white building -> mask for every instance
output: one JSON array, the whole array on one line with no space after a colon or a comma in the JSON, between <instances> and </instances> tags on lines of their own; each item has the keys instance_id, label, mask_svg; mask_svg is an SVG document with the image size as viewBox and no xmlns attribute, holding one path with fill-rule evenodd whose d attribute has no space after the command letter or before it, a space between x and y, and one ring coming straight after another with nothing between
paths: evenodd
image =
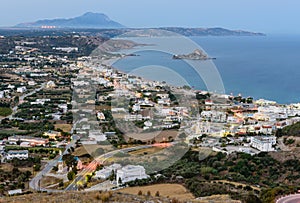
<instances>
[{"instance_id":1,"label":"white building","mask_svg":"<svg viewBox=\"0 0 300 203\"><path fill-rule=\"evenodd\" d=\"M121 180L121 183L124 183L136 180L137 179L144 179L148 178L148 176L145 171L144 167L139 165L128 165L121 168L123 169L117 170L117 174L116 179L118 184L120 184L119 180Z\"/></svg>"},{"instance_id":2,"label":"white building","mask_svg":"<svg viewBox=\"0 0 300 203\"><path fill-rule=\"evenodd\" d=\"M142 110L141 109L141 108L139 104L134 104L132 108L132 109L134 112Z\"/></svg>"},{"instance_id":3,"label":"white building","mask_svg":"<svg viewBox=\"0 0 300 203\"><path fill-rule=\"evenodd\" d=\"M101 132L98 130L89 130L89 138L94 140L97 141L103 141L107 140L106 135Z\"/></svg>"},{"instance_id":4,"label":"white building","mask_svg":"<svg viewBox=\"0 0 300 203\"><path fill-rule=\"evenodd\" d=\"M119 164L114 164L112 165L111 165L102 169L102 170L97 171L95 174L95 178L102 179L107 179L112 173L113 170L116 174L117 170L118 170L122 168L123 167Z\"/></svg>"},{"instance_id":5,"label":"white building","mask_svg":"<svg viewBox=\"0 0 300 203\"><path fill-rule=\"evenodd\" d=\"M50 99L36 99L36 101L32 102L30 102L32 106L33 105L38 105L39 104L44 105L46 101L47 102L52 100Z\"/></svg>"},{"instance_id":6,"label":"white building","mask_svg":"<svg viewBox=\"0 0 300 203\"><path fill-rule=\"evenodd\" d=\"M141 121L143 118L141 114L128 114L130 115L125 115L124 118L125 121Z\"/></svg>"},{"instance_id":7,"label":"white building","mask_svg":"<svg viewBox=\"0 0 300 203\"><path fill-rule=\"evenodd\" d=\"M277 103L275 101L271 101L262 99L258 99L260 100L255 101L255 104L262 105L263 106L274 105Z\"/></svg>"},{"instance_id":8,"label":"white building","mask_svg":"<svg viewBox=\"0 0 300 203\"><path fill-rule=\"evenodd\" d=\"M8 195L13 195L20 194L24 193L22 191L22 189L16 189L14 190L10 190L8 191Z\"/></svg>"},{"instance_id":9,"label":"white building","mask_svg":"<svg viewBox=\"0 0 300 203\"><path fill-rule=\"evenodd\" d=\"M226 122L226 114L225 112L217 111L202 111L201 113L201 117L203 118L212 120L214 122Z\"/></svg>"},{"instance_id":10,"label":"white building","mask_svg":"<svg viewBox=\"0 0 300 203\"><path fill-rule=\"evenodd\" d=\"M10 89L14 89L15 87L15 85L13 85L9 84L7 88Z\"/></svg>"},{"instance_id":11,"label":"white building","mask_svg":"<svg viewBox=\"0 0 300 203\"><path fill-rule=\"evenodd\" d=\"M68 108L67 104L59 104L58 107L61 111L62 110L63 113L67 113Z\"/></svg>"},{"instance_id":12,"label":"white building","mask_svg":"<svg viewBox=\"0 0 300 203\"><path fill-rule=\"evenodd\" d=\"M28 85L31 86L35 86L36 84L36 82L34 81L28 81Z\"/></svg>"},{"instance_id":13,"label":"white building","mask_svg":"<svg viewBox=\"0 0 300 203\"><path fill-rule=\"evenodd\" d=\"M46 88L51 89L51 88L55 88L56 87L56 83L55 85L54 81L48 81L46 85Z\"/></svg>"},{"instance_id":14,"label":"white building","mask_svg":"<svg viewBox=\"0 0 300 203\"><path fill-rule=\"evenodd\" d=\"M72 52L78 52L78 47L53 47L53 50L57 50L69 53Z\"/></svg>"},{"instance_id":15,"label":"white building","mask_svg":"<svg viewBox=\"0 0 300 203\"><path fill-rule=\"evenodd\" d=\"M273 145L277 144L276 143L276 137L274 136L258 136L256 137L251 137L251 140L250 145L254 148L259 149L257 150L267 152L270 151L274 151Z\"/></svg>"},{"instance_id":16,"label":"white building","mask_svg":"<svg viewBox=\"0 0 300 203\"><path fill-rule=\"evenodd\" d=\"M18 87L17 90L18 93L23 93L27 91L27 88L24 86L20 87Z\"/></svg>"},{"instance_id":17,"label":"white building","mask_svg":"<svg viewBox=\"0 0 300 203\"><path fill-rule=\"evenodd\" d=\"M100 120L105 120L106 119L104 114L101 112L97 112L97 118Z\"/></svg>"},{"instance_id":18,"label":"white building","mask_svg":"<svg viewBox=\"0 0 300 203\"><path fill-rule=\"evenodd\" d=\"M7 157L6 155L7 160L12 160L13 158L22 159L27 159L28 157L28 150L10 150L9 152L8 150Z\"/></svg>"}]
</instances>

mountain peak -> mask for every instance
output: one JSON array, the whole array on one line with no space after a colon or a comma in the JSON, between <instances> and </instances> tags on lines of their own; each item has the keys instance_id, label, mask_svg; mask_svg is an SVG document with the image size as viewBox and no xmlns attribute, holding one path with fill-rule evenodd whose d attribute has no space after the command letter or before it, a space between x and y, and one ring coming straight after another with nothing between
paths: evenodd
<instances>
[{"instance_id":1,"label":"mountain peak","mask_svg":"<svg viewBox=\"0 0 300 203\"><path fill-rule=\"evenodd\" d=\"M63 18L59 19L52 19L40 20L35 22L29 23L22 23L17 25L17 27L35 28L39 27L48 26L53 26L59 28L123 28L124 26L119 23L112 20L106 15L102 13L87 12L82 15L81 16L67 19Z\"/></svg>"}]
</instances>

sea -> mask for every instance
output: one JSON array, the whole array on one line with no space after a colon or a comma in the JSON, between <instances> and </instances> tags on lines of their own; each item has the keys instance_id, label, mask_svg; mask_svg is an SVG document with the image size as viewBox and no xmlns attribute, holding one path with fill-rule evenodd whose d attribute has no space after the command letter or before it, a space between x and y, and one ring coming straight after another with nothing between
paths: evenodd
<instances>
[{"instance_id":1,"label":"sea","mask_svg":"<svg viewBox=\"0 0 300 203\"><path fill-rule=\"evenodd\" d=\"M219 36L191 37L190 40L192 41L210 56L217 58L214 60L202 61L204 73L206 66L213 67L220 77L216 79L209 79L211 83L216 83L221 78L225 93L236 95L240 94L245 97L249 96L259 100L261 98L275 101L281 104L300 103L300 35L270 35L264 36ZM186 84L195 89L202 90L207 90L207 80L192 69L188 67L191 65L182 60L176 60L172 59L172 53L151 49L144 48L135 52L136 56L131 56L121 59L112 65L122 71L144 77L151 80L165 81L174 85L179 85ZM185 45L173 43L179 51ZM212 69L207 69L208 73ZM185 82L177 82L181 80Z\"/></svg>"}]
</instances>

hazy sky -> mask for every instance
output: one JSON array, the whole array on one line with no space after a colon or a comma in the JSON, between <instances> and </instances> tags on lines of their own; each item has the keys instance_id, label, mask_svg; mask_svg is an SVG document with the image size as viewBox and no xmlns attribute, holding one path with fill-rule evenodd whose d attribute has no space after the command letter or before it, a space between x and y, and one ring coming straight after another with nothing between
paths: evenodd
<instances>
[{"instance_id":1,"label":"hazy sky","mask_svg":"<svg viewBox=\"0 0 300 203\"><path fill-rule=\"evenodd\" d=\"M88 11L105 13L112 19L128 27L148 27L171 26L194 27L214 27L218 26L233 29L240 29L270 33L300 33L300 0L0 0L0 26L10 26L22 22L31 22L39 19L63 17L62 18L78 16Z\"/></svg>"}]
</instances>

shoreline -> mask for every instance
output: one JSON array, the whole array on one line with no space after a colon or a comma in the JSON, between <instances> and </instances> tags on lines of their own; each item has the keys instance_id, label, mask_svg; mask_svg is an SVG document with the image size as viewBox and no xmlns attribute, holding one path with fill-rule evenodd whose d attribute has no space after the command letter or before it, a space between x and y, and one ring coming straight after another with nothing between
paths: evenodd
<instances>
[{"instance_id":1,"label":"shoreline","mask_svg":"<svg viewBox=\"0 0 300 203\"><path fill-rule=\"evenodd\" d=\"M126 72L119 69L112 65L116 62L116 61L121 60L124 58L131 57L131 56L124 55L124 56L113 58L108 59L104 59L101 63L102 64L109 66L114 70L118 71L120 73L126 74L129 76L131 76L140 77L142 80L150 82L159 82L160 84L164 81L157 81L150 79L145 78L140 76L134 75L127 73ZM276 104L277 105L282 106L291 105L295 105L300 104L300 100L299 102L283 103L278 103L276 100L263 98L256 98L253 96L249 96L247 97L252 97L254 102L260 100L264 100L270 102L275 102ZM191 90L188 91L199 92L208 92L213 95L222 96L222 95L233 96L238 96L239 94L234 95L234 94L232 95L225 92L224 94L220 94L203 89L194 89L191 87L190 86ZM177 86L166 82L167 85L173 88L181 88L182 90L182 86ZM130 51L134 51L134 47L131 49L126 49L124 50ZM123 50L119 50L118 53L121 53L122 51ZM181 59L179 60L183 60L185 59ZM136 55L135 57L137 57ZM245 98L247 98L246 96Z\"/></svg>"}]
</instances>

